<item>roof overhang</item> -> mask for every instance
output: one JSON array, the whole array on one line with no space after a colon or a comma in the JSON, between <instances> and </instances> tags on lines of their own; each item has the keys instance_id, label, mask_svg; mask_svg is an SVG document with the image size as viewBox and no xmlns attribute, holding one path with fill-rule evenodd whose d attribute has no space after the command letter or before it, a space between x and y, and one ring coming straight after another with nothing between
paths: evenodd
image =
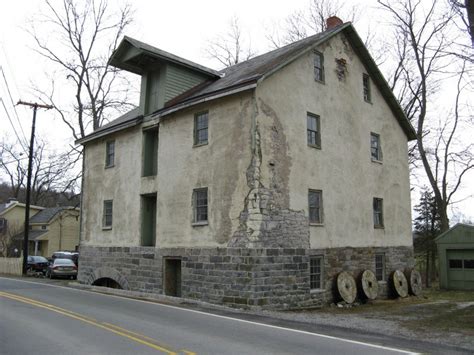
<instances>
[{"instance_id":1,"label":"roof overhang","mask_svg":"<svg viewBox=\"0 0 474 355\"><path fill-rule=\"evenodd\" d=\"M169 115L176 112L196 105L202 103L206 102L252 89L256 88L257 84L257 80L256 79L249 82L239 83L239 85L221 90L216 91L200 96L194 97L191 99L177 104L167 108L166 107L155 112L151 116L151 118L161 118Z\"/></svg>"},{"instance_id":2,"label":"roof overhang","mask_svg":"<svg viewBox=\"0 0 474 355\"><path fill-rule=\"evenodd\" d=\"M157 48L129 37L125 36L111 56L109 60L109 64L115 67L140 75L149 70L150 66L159 65L166 62L175 64L189 69L193 71L202 73L211 78L218 78L222 75L214 70L193 62Z\"/></svg>"},{"instance_id":3,"label":"roof overhang","mask_svg":"<svg viewBox=\"0 0 474 355\"><path fill-rule=\"evenodd\" d=\"M124 130L133 127L142 122L143 118L143 114L133 118L122 122L118 124L105 127L94 132L83 138L76 140L74 144L80 144L84 145L84 144L116 132Z\"/></svg>"}]
</instances>

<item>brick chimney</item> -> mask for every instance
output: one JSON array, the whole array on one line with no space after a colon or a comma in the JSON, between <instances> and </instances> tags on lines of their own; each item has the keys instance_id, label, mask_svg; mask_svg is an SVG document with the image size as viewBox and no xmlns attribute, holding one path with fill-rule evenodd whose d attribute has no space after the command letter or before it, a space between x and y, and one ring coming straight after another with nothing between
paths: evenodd
<instances>
[{"instance_id":1,"label":"brick chimney","mask_svg":"<svg viewBox=\"0 0 474 355\"><path fill-rule=\"evenodd\" d=\"M340 18L336 16L334 16L327 18L326 21L327 30L331 29L335 27L343 24L343 22Z\"/></svg>"}]
</instances>

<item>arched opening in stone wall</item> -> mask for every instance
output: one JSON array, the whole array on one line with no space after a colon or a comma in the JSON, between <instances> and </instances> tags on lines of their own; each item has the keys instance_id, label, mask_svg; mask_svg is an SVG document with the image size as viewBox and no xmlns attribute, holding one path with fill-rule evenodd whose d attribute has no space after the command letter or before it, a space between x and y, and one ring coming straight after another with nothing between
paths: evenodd
<instances>
[{"instance_id":1,"label":"arched opening in stone wall","mask_svg":"<svg viewBox=\"0 0 474 355\"><path fill-rule=\"evenodd\" d=\"M96 280L91 284L94 286L106 287L110 288L119 289L123 289L119 283L114 280L110 278L104 277L105 278L100 278Z\"/></svg>"}]
</instances>

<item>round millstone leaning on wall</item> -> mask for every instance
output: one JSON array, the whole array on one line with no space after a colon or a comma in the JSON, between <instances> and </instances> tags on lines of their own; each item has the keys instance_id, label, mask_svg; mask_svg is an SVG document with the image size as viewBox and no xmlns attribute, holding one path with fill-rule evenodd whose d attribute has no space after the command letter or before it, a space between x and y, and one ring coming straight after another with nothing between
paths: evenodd
<instances>
[{"instance_id":1,"label":"round millstone leaning on wall","mask_svg":"<svg viewBox=\"0 0 474 355\"><path fill-rule=\"evenodd\" d=\"M422 280L421 275L417 270L413 269L406 269L405 271L405 275L408 281L409 290L410 294L417 296L421 294L422 288Z\"/></svg>"},{"instance_id":2,"label":"round millstone leaning on wall","mask_svg":"<svg viewBox=\"0 0 474 355\"><path fill-rule=\"evenodd\" d=\"M404 274L401 270L395 270L392 274L390 278L390 280L392 288L392 292L393 296L397 297L401 297L403 298L408 296L408 283L406 278Z\"/></svg>"},{"instance_id":3,"label":"round millstone leaning on wall","mask_svg":"<svg viewBox=\"0 0 474 355\"><path fill-rule=\"evenodd\" d=\"M339 273L337 277L336 282L337 290L338 294L342 300L351 305L355 300L357 295L357 288L356 283L354 277L347 272L343 271L343 272Z\"/></svg>"},{"instance_id":4,"label":"round millstone leaning on wall","mask_svg":"<svg viewBox=\"0 0 474 355\"><path fill-rule=\"evenodd\" d=\"M366 299L373 300L377 298L379 289L378 286L378 282L374 273L370 270L364 270L360 275L358 279L358 287L361 299Z\"/></svg>"}]
</instances>

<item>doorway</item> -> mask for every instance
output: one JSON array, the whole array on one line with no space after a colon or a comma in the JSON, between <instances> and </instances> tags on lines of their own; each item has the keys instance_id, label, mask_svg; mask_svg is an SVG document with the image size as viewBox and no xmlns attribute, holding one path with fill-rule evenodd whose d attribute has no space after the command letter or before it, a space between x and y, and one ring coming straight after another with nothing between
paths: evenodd
<instances>
[{"instance_id":1,"label":"doorway","mask_svg":"<svg viewBox=\"0 0 474 355\"><path fill-rule=\"evenodd\" d=\"M141 212L142 216L141 231L141 246L155 246L156 240L156 209L157 197L155 193L151 195L141 195Z\"/></svg>"},{"instance_id":2,"label":"doorway","mask_svg":"<svg viewBox=\"0 0 474 355\"><path fill-rule=\"evenodd\" d=\"M163 281L164 285L164 291L165 295L177 297L181 297L181 259L177 258L165 258L164 261L164 274L163 272L164 277Z\"/></svg>"}]
</instances>

